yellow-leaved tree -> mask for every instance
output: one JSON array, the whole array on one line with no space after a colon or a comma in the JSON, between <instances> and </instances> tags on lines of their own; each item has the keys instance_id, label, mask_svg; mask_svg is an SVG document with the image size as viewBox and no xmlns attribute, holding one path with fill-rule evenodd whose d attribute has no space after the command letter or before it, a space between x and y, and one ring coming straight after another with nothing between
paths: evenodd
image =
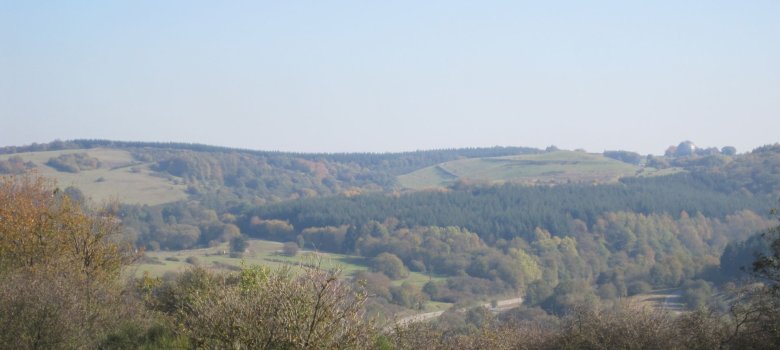
<instances>
[{"instance_id":1,"label":"yellow-leaved tree","mask_svg":"<svg viewBox=\"0 0 780 350\"><path fill-rule=\"evenodd\" d=\"M6 271L18 268L30 268L34 269L47 268L70 269L91 278L115 277L123 265L129 262L132 257L129 249L122 249L114 238L119 232L119 224L107 210L89 211L80 203L74 201L55 187L53 182L34 175L24 175L3 178L0 182L0 271Z\"/></svg>"},{"instance_id":2,"label":"yellow-leaved tree","mask_svg":"<svg viewBox=\"0 0 780 350\"><path fill-rule=\"evenodd\" d=\"M125 306L118 278L122 267L133 259L133 254L129 247L122 247L115 238L119 232L119 224L107 210L90 210L82 203L73 200L57 189L54 183L34 173L0 178L0 324L4 325L0 333L0 348L30 349L45 348L90 348L95 346L94 342L124 319L122 314L133 311Z\"/></svg>"}]
</instances>

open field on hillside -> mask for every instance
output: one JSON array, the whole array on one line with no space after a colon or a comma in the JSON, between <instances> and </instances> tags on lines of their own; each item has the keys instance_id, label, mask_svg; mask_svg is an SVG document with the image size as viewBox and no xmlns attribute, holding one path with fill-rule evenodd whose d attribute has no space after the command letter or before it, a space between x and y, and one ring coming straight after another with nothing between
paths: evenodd
<instances>
[{"instance_id":1,"label":"open field on hillside","mask_svg":"<svg viewBox=\"0 0 780 350\"><path fill-rule=\"evenodd\" d=\"M97 202L102 202L108 200L116 200L124 203L156 205L186 199L185 186L181 184L177 184L163 177L155 176L149 168L150 163L143 163L136 161L128 151L121 150L95 148L97 149L51 151L0 155L0 160L4 160L14 156L19 156L26 162L33 162L39 174L56 180L59 187L64 188L71 186L77 187L87 196ZM101 163L99 168L90 170L82 170L77 173L73 173L58 171L46 164L50 159L65 154L76 154L85 153L90 157L98 159Z\"/></svg>"},{"instance_id":2,"label":"open field on hillside","mask_svg":"<svg viewBox=\"0 0 780 350\"><path fill-rule=\"evenodd\" d=\"M248 251L241 257L230 257L228 244L224 243L215 247L176 251L167 251L147 252L145 260L128 268L128 273L138 277L146 273L152 276L160 277L169 272L181 272L192 266L187 260L194 261L199 265L217 270L228 271L237 269L243 264L247 266L255 264L277 268L284 266L295 266L299 264L314 264L321 263L321 267L342 269L344 277L351 278L356 272L368 270L366 259L358 257L339 254L303 251L292 257L281 254L282 243L263 240L250 240ZM445 278L436 276L432 277L412 271L408 277L393 281L394 286L407 282L420 288L430 280L441 280ZM450 308L453 304L430 301L425 303L424 310L409 310L399 313L396 317L405 317L421 312L441 312Z\"/></svg>"},{"instance_id":3,"label":"open field on hillside","mask_svg":"<svg viewBox=\"0 0 780 350\"><path fill-rule=\"evenodd\" d=\"M422 169L403 175L398 178L400 184L407 188L418 189L442 187L459 180L479 182L511 182L529 184L551 184L572 182L601 183L617 181L620 177L637 175L642 167L625 163L597 154L573 151L556 151L537 154L500 157L463 159L443 163ZM654 171L651 169L643 169L646 177Z\"/></svg>"},{"instance_id":4,"label":"open field on hillside","mask_svg":"<svg viewBox=\"0 0 780 350\"><path fill-rule=\"evenodd\" d=\"M146 252L147 260L130 267L132 273L140 277L145 271L154 276L161 276L168 272L181 271L193 265L187 262L187 258L194 258L200 266L223 270L237 269L242 263L246 265L263 265L272 267L291 266L302 264L315 264L320 263L323 268L341 268L345 277L350 277L359 271L368 270L367 262L365 258L340 254L316 252L302 250L294 257L287 256L281 253L282 243L263 240L249 240L249 249L242 257L230 257L229 248L227 243L208 248L174 251L166 251ZM430 280L440 280L444 277L430 277L422 273L411 272L408 277L394 281L393 284L398 285L407 282L421 287Z\"/></svg>"}]
</instances>

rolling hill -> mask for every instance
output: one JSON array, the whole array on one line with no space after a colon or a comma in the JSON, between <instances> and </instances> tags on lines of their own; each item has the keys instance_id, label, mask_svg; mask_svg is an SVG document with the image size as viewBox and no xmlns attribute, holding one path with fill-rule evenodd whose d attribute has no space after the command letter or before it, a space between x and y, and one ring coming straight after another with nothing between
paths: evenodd
<instances>
[{"instance_id":1,"label":"rolling hill","mask_svg":"<svg viewBox=\"0 0 780 350\"><path fill-rule=\"evenodd\" d=\"M764 162L775 153L768 150L732 157L720 155L664 158L648 165L623 162L600 154L564 150L548 151L518 147L466 148L393 153L353 153L345 154L268 152L193 144L130 142L102 140L75 140L25 146L0 148L0 174L18 171L14 167L33 167L44 176L56 179L60 187L74 186L96 201L111 199L130 204L157 205L188 199L213 203L242 203L254 205L321 196L344 195L350 196L361 193L444 188L456 184L497 184L510 183L523 185L580 184L615 183L619 178L669 175L682 171L694 171L716 179L724 176L734 179L727 190L748 186L750 190L765 192L772 190L755 186L776 182L772 174L750 175L757 162ZM87 161L89 166L69 171L50 161L64 157L63 162ZM7 161L16 158L14 165Z\"/></svg>"},{"instance_id":2,"label":"rolling hill","mask_svg":"<svg viewBox=\"0 0 780 350\"><path fill-rule=\"evenodd\" d=\"M185 185L171 176L158 176L150 167L154 162L143 162L136 159L130 151L121 149L95 148L89 149L64 150L20 153L0 155L0 161L6 160L12 157L19 157L25 162L31 162L37 172L43 176L56 180L59 187L64 188L71 186L78 188L87 196L95 201L116 200L123 203L156 205L186 199ZM88 157L97 160L99 165L93 169L87 169L76 172L60 171L47 164L50 159L73 154L84 154Z\"/></svg>"},{"instance_id":3,"label":"rolling hill","mask_svg":"<svg viewBox=\"0 0 780 350\"><path fill-rule=\"evenodd\" d=\"M524 184L555 184L572 182L589 183L604 183L615 182L621 177L648 173L642 166L629 164L596 154L574 151L555 151L535 154L509 156L462 159L445 162L421 169L398 177L399 184L405 188L418 189L445 187L459 181L495 183L508 182Z\"/></svg>"},{"instance_id":4,"label":"rolling hill","mask_svg":"<svg viewBox=\"0 0 780 350\"><path fill-rule=\"evenodd\" d=\"M74 186L96 201L115 199L123 203L157 205L188 199L210 202L260 204L316 196L349 195L398 189L396 177L422 168L457 159L519 155L541 152L537 149L520 147L465 148L393 153L297 153L240 149L194 144L114 141L106 140L72 140L22 146L0 147L0 174L18 173L33 167L44 176L56 179L60 187Z\"/></svg>"}]
</instances>

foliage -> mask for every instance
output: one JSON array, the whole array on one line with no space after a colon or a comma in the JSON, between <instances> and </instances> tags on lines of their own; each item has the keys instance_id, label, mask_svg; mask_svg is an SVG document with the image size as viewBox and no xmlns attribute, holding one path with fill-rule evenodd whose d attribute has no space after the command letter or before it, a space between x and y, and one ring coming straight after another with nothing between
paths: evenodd
<instances>
[{"instance_id":1,"label":"foliage","mask_svg":"<svg viewBox=\"0 0 780 350\"><path fill-rule=\"evenodd\" d=\"M63 154L57 157L51 158L49 160L46 164L51 167L59 171L74 173L78 173L82 170L89 170L99 168L101 164L99 160L93 157L88 156L86 153L73 153L69 154Z\"/></svg>"},{"instance_id":2,"label":"foliage","mask_svg":"<svg viewBox=\"0 0 780 350\"><path fill-rule=\"evenodd\" d=\"M371 270L375 272L380 272L392 279L400 279L408 276L409 272L403 262L395 255L391 253L381 253L374 257L371 262Z\"/></svg>"},{"instance_id":3,"label":"foliage","mask_svg":"<svg viewBox=\"0 0 780 350\"><path fill-rule=\"evenodd\" d=\"M716 183L718 189L726 191L745 191L757 194L770 194L776 197L780 192L780 174L777 170L780 166L780 145L776 144L760 147L749 153L733 157L733 161L701 164L696 164L692 167L693 175L702 181Z\"/></svg>"},{"instance_id":4,"label":"foliage","mask_svg":"<svg viewBox=\"0 0 780 350\"><path fill-rule=\"evenodd\" d=\"M768 349L776 348L780 341L780 298L775 287L757 284L742 286L732 293L734 296L729 308L729 323L724 334L726 338L724 342L735 348Z\"/></svg>"},{"instance_id":5,"label":"foliage","mask_svg":"<svg viewBox=\"0 0 780 350\"><path fill-rule=\"evenodd\" d=\"M230 251L234 253L244 253L248 247L248 242L246 237L242 235L234 237L230 241Z\"/></svg>"},{"instance_id":6,"label":"foliage","mask_svg":"<svg viewBox=\"0 0 780 350\"><path fill-rule=\"evenodd\" d=\"M25 162L21 157L17 156L12 156L5 160L0 160L0 174L21 174L35 168L35 164L31 162Z\"/></svg>"},{"instance_id":7,"label":"foliage","mask_svg":"<svg viewBox=\"0 0 780 350\"><path fill-rule=\"evenodd\" d=\"M389 290L391 297L391 301L396 304L412 309L422 309L428 298L425 294L421 292L420 288L413 285L407 282L403 282L400 286L391 286Z\"/></svg>"},{"instance_id":8,"label":"foliage","mask_svg":"<svg viewBox=\"0 0 780 350\"><path fill-rule=\"evenodd\" d=\"M688 280L683 285L683 297L689 308L694 310L703 308L707 306L714 294L714 289L712 284L706 281L698 279L699 280Z\"/></svg>"},{"instance_id":9,"label":"foliage","mask_svg":"<svg viewBox=\"0 0 780 350\"><path fill-rule=\"evenodd\" d=\"M698 181L691 175L681 174L667 177L625 180L620 185L535 187L503 186L466 188L442 193L414 193L397 196L369 195L306 200L258 207L239 216L238 225L260 237L273 238L281 235L260 227L271 224L284 228L282 236L316 240L332 250L371 258L387 253L397 256L406 267L414 271L448 277L448 281L433 282L428 289L432 300L451 302L479 295L533 290L532 303L542 303L550 297L545 290L573 281L583 281L592 288L593 294L606 298L619 298L657 288L679 287L686 279L697 278L716 269L722 252L731 241L739 241L770 225L770 221L744 208L768 201L759 197L718 192ZM560 299L545 305L562 312L579 299ZM545 283L527 288L540 279ZM690 214L682 207L698 211Z\"/></svg>"},{"instance_id":10,"label":"foliage","mask_svg":"<svg viewBox=\"0 0 780 350\"><path fill-rule=\"evenodd\" d=\"M758 275L772 283L773 288L777 288L780 283L780 226L775 226L762 233L761 237L769 241L768 248L763 251L758 251L759 255L753 264L753 269ZM777 215L777 210L773 210L773 214Z\"/></svg>"},{"instance_id":11,"label":"foliage","mask_svg":"<svg viewBox=\"0 0 780 350\"><path fill-rule=\"evenodd\" d=\"M256 217L268 220L283 220L299 230L307 228L345 225L360 226L372 221L381 222L388 218L395 218L401 227L428 226L457 226L479 234L488 243L520 236L527 240L538 226L556 234L565 234L572 231L571 219L578 219L591 226L606 212L624 211L645 214L667 214L678 216L682 211L699 212L706 217L722 217L744 209L758 211L769 206L770 200L761 197L717 192L688 174L665 176L666 177L626 179L619 184L594 186L564 185L549 187L532 187L509 185L483 187L479 186L444 192L417 192L395 196L375 194L347 197L315 198L258 207L250 210L242 217L239 225L243 231L251 230L251 218Z\"/></svg>"},{"instance_id":12,"label":"foliage","mask_svg":"<svg viewBox=\"0 0 780 350\"><path fill-rule=\"evenodd\" d=\"M604 151L603 154L604 156L624 162L631 164L640 164L642 160L642 156L640 154L633 152L620 150L618 151Z\"/></svg>"},{"instance_id":13,"label":"foliage","mask_svg":"<svg viewBox=\"0 0 780 350\"><path fill-rule=\"evenodd\" d=\"M473 317L467 320L465 326L441 322L398 325L386 340L396 349L486 349L714 349L774 349L777 343L776 331L771 328L777 325L775 313L773 323L741 322L745 316L758 310L756 305L749 309L742 309L732 315L723 315L707 310L701 310L677 316L665 311L654 310L623 302L608 306L598 306L583 304L576 305L571 313L561 319L534 313L532 318L500 319L488 317ZM772 315L765 312L764 317Z\"/></svg>"},{"instance_id":14,"label":"foliage","mask_svg":"<svg viewBox=\"0 0 780 350\"><path fill-rule=\"evenodd\" d=\"M143 324L137 310L142 307L135 300L126 298L118 287L110 281L92 279L71 269L51 266L44 270L39 265L35 269L24 267L0 274L0 324L4 325L0 333L0 348L11 346L16 349L66 348L91 348L123 322L131 320Z\"/></svg>"},{"instance_id":15,"label":"foliage","mask_svg":"<svg viewBox=\"0 0 780 350\"><path fill-rule=\"evenodd\" d=\"M747 239L735 241L728 244L724 250L720 258L719 271L718 278L714 278L719 282L744 279L748 278L753 272L753 264L758 256L767 256L770 252L770 241L766 235L762 234L755 234Z\"/></svg>"},{"instance_id":16,"label":"foliage","mask_svg":"<svg viewBox=\"0 0 780 350\"><path fill-rule=\"evenodd\" d=\"M172 328L163 323L157 323L147 327L134 322L130 322L121 325L104 339L97 347L101 349L132 350L178 349L186 349L191 347L188 340L184 337L178 336L174 333Z\"/></svg>"},{"instance_id":17,"label":"foliage","mask_svg":"<svg viewBox=\"0 0 780 350\"><path fill-rule=\"evenodd\" d=\"M355 289L342 279L338 270L326 271L316 267L270 271L247 266L237 275L217 276L205 270L195 268L183 274L175 281L157 287L157 292L150 292L153 304L173 316L181 326L181 331L196 348L227 348L274 349L279 348L302 349L365 348L372 338L375 331L371 322L363 319L363 307L367 294L361 289Z\"/></svg>"},{"instance_id":18,"label":"foliage","mask_svg":"<svg viewBox=\"0 0 780 350\"><path fill-rule=\"evenodd\" d=\"M20 268L45 269L49 267L70 268L91 278L112 278L118 274L122 266L131 260L133 256L127 247L122 247L114 240L119 232L118 223L108 211L94 212L85 211L79 203L74 202L51 184L42 178L34 176L0 178L0 272Z\"/></svg>"},{"instance_id":19,"label":"foliage","mask_svg":"<svg viewBox=\"0 0 780 350\"><path fill-rule=\"evenodd\" d=\"M127 300L116 283L122 268L133 259L133 254L113 240L119 231L116 222L107 211L90 212L40 177L26 175L0 179L0 324L4 325L0 337L0 344L15 344L16 348L28 349L45 348L90 348L122 321L141 317L135 311L135 300Z\"/></svg>"},{"instance_id":20,"label":"foliage","mask_svg":"<svg viewBox=\"0 0 780 350\"><path fill-rule=\"evenodd\" d=\"M735 147L731 146L725 146L721 148L721 153L728 156L733 156L737 154L737 151Z\"/></svg>"},{"instance_id":21,"label":"foliage","mask_svg":"<svg viewBox=\"0 0 780 350\"><path fill-rule=\"evenodd\" d=\"M287 242L283 244L282 253L287 256L293 256L297 255L299 248L297 243L295 242Z\"/></svg>"},{"instance_id":22,"label":"foliage","mask_svg":"<svg viewBox=\"0 0 780 350\"><path fill-rule=\"evenodd\" d=\"M190 247L234 239L242 233L358 254L374 260L376 269L391 268L388 274L409 269L431 275L423 289L411 283L395 284L382 274L365 272L355 276L354 283L316 266L274 271L253 265L231 274L219 274L197 267L166 281L145 276L132 288L118 285L118 274L134 255L116 239L120 222L109 210L93 211L66 192L37 177L8 177L0 182L0 325L0 343L22 348L147 348L166 347L199 348L361 348L385 346L404 348L773 348L780 340L778 291L780 246L777 228L738 244L769 222L749 209L765 203L762 187L739 186L726 175L698 170L689 162L691 173L659 178L627 179L616 185L592 186L570 185L540 188L512 186L478 187L463 186L448 192L334 197L326 200L308 199L253 208L237 205L230 214L185 202L156 207L126 206L119 216L137 242L156 243L166 248ZM442 317L452 325L414 324L376 338L378 330L364 318L369 294L408 308L420 309L428 299L455 302L497 293L525 293L527 302L543 306L533 314L542 321L531 324L521 318L511 321L498 320L482 308L447 312ZM682 294L697 311L672 318L668 314L608 302L613 299L659 287L682 287ZM762 247L764 256L754 264L763 284L733 292L702 279L717 271L732 271L735 265L749 264L753 245ZM766 149L718 166L722 171L736 171L754 156L772 163L774 150ZM706 309L709 295L728 292L729 315ZM323 168L297 159L288 164L292 170L315 174ZM542 315L542 309L561 316Z\"/></svg>"},{"instance_id":23,"label":"foliage","mask_svg":"<svg viewBox=\"0 0 780 350\"><path fill-rule=\"evenodd\" d=\"M395 153L318 153L310 154L277 152L279 151L259 151L188 143L160 142L142 142L80 139L69 141L56 141L46 144L34 144L27 146L13 146L0 148L0 154L31 152L70 149L86 149L102 147L106 148L178 150L209 153L240 153L258 156L283 158L284 157L298 156L308 160L315 159L325 159L347 163L356 163L365 167L378 167L399 168L400 173L408 172L408 167L417 168L427 166L422 164L433 164L464 157L474 158L479 157L491 157L540 152L536 149L521 147L465 148L457 149L449 149Z\"/></svg>"},{"instance_id":24,"label":"foliage","mask_svg":"<svg viewBox=\"0 0 780 350\"><path fill-rule=\"evenodd\" d=\"M387 275L380 273L375 273L367 271L358 271L353 277L353 282L364 285L369 296L382 298L388 300L392 300L392 296L389 289L392 287L392 282Z\"/></svg>"}]
</instances>

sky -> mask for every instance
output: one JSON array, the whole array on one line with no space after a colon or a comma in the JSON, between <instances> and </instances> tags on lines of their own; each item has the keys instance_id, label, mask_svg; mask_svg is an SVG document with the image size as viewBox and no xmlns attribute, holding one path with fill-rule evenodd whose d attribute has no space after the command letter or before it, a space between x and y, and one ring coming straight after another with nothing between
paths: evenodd
<instances>
[{"instance_id":1,"label":"sky","mask_svg":"<svg viewBox=\"0 0 780 350\"><path fill-rule=\"evenodd\" d=\"M307 152L384 152L461 147L514 146L580 148L593 152L620 149L659 155L669 146L688 139L704 147L733 145L741 152L780 140L780 1L686 1L252 1L0 1L0 147L81 138L135 141L187 142L253 149Z\"/></svg>"}]
</instances>

